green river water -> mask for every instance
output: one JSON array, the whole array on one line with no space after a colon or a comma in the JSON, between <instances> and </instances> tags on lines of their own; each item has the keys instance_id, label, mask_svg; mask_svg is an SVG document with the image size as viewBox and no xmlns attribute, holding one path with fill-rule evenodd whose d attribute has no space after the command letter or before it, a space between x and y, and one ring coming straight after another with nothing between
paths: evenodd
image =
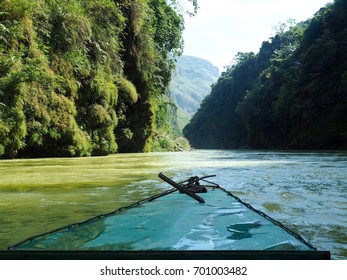
<instances>
[{"instance_id":1,"label":"green river water","mask_svg":"<svg viewBox=\"0 0 347 280\"><path fill-rule=\"evenodd\" d=\"M217 175L214 181L239 196L244 200L278 220L299 233L321 250L330 250L334 259L347 259L347 152L288 152L266 151L212 150L198 150L193 152L171 153L123 154L102 157L5 160L0 161L0 250L4 250L9 246L30 236L57 228L64 225L81 221L102 213L105 213L160 192L172 188L159 180L158 173L162 171L167 175L179 181L193 175Z\"/></svg>"}]
</instances>

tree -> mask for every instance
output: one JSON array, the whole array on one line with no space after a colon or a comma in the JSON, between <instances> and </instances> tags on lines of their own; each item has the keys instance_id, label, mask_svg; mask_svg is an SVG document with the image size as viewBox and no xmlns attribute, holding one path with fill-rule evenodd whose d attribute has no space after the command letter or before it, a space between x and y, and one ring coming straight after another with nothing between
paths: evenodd
<instances>
[{"instance_id":1,"label":"tree","mask_svg":"<svg viewBox=\"0 0 347 280\"><path fill-rule=\"evenodd\" d=\"M323 8L310 20L294 25L290 21L290 26L283 24L278 26L276 35L267 42L263 42L262 46L258 54L239 53L235 59L235 63L228 68L214 87L210 95L206 98L198 112L184 130L185 134L194 146L198 148L240 148L244 147L259 148L294 148L319 149L346 148L347 142L346 133L347 121L342 112L347 110L347 103L345 87L345 78L347 63L346 49L347 29L347 0L339 0L334 3Z\"/></svg>"},{"instance_id":2,"label":"tree","mask_svg":"<svg viewBox=\"0 0 347 280\"><path fill-rule=\"evenodd\" d=\"M6 106L1 106L0 135L0 152L3 157L11 158L21 156L75 156L104 155L121 151L137 152L149 150L155 129L156 112L166 93L166 87L170 79L173 66L173 56L178 55L182 52L183 17L165 0L100 0L96 1L84 0L67 1L63 0L47 1L4 0L0 2L0 102ZM197 1L190 1L195 8Z\"/></svg>"}]
</instances>

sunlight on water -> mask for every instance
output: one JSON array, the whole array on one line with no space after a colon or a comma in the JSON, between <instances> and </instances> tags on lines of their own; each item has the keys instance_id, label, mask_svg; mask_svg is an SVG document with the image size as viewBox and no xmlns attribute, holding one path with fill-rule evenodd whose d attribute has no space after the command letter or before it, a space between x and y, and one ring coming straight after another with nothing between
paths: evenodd
<instances>
[{"instance_id":1,"label":"sunlight on water","mask_svg":"<svg viewBox=\"0 0 347 280\"><path fill-rule=\"evenodd\" d=\"M101 213L105 213L170 188L159 179L157 175L161 171L178 181L183 180L192 175L218 175L213 181L230 190L255 207L269 214L298 232L320 249L332 251L334 257L347 259L347 220L346 216L347 204L347 153L274 152L268 151L196 151L179 153L124 154L104 157L57 159L0 160L0 250L29 236L92 217Z\"/></svg>"}]
</instances>

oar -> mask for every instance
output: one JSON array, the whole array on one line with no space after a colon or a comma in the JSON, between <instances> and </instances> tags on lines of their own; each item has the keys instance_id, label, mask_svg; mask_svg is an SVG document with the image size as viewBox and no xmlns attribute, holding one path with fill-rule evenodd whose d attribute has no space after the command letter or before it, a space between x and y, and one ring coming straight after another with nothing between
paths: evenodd
<instances>
[{"instance_id":1,"label":"oar","mask_svg":"<svg viewBox=\"0 0 347 280\"><path fill-rule=\"evenodd\" d=\"M172 186L176 188L180 191L186 194L196 200L200 203L205 203L204 199L192 192L187 189L164 175L165 174L161 173L159 174L159 178L160 178Z\"/></svg>"}]
</instances>

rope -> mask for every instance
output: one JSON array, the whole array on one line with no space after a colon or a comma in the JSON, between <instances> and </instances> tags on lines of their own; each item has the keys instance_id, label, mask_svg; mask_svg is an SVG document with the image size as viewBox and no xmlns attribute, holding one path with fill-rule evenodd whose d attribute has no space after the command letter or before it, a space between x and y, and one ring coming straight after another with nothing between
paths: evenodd
<instances>
[{"instance_id":1,"label":"rope","mask_svg":"<svg viewBox=\"0 0 347 280\"><path fill-rule=\"evenodd\" d=\"M226 192L227 194L235 199L249 209L253 211L261 216L265 218L274 224L278 226L297 239L313 250L317 250L317 248L307 241L299 234L295 232L287 227L282 223L274 219L263 212L255 208L249 204L245 202L237 196L232 193L233 192L228 191L223 188L219 186L218 187L218 188Z\"/></svg>"}]
</instances>

